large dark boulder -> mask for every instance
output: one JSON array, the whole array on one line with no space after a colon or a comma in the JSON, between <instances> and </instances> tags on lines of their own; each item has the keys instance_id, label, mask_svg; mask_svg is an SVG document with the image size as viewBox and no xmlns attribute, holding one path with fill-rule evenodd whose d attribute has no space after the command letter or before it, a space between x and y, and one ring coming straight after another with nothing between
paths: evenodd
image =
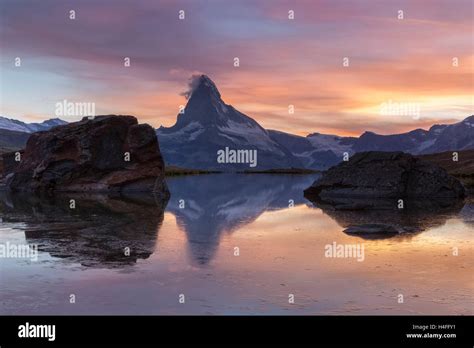
<instances>
[{"instance_id":1,"label":"large dark boulder","mask_svg":"<svg viewBox=\"0 0 474 348\"><path fill-rule=\"evenodd\" d=\"M110 115L96 117L92 119L85 118L78 122L52 128L51 130L32 134L28 140L24 153L19 164L7 179L7 188L13 191L40 192L63 191L73 192L92 191L137 192L152 191L167 196L168 192L164 179L164 165L154 128L146 124L139 124L134 116L120 116Z\"/></svg>"},{"instance_id":2,"label":"large dark boulder","mask_svg":"<svg viewBox=\"0 0 474 348\"><path fill-rule=\"evenodd\" d=\"M445 170L438 166L402 152L363 152L355 155L349 160L329 169L305 191L305 196L316 196L321 199L330 201L334 198L343 198L347 197L362 198L460 198L465 197L465 189L457 179L449 175Z\"/></svg>"}]
</instances>

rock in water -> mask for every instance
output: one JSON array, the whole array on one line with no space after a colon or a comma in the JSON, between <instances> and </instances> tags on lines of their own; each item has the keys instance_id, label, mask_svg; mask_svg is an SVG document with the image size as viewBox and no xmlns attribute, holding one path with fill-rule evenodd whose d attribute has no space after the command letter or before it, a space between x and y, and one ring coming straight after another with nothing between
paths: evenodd
<instances>
[{"instance_id":1,"label":"rock in water","mask_svg":"<svg viewBox=\"0 0 474 348\"><path fill-rule=\"evenodd\" d=\"M97 116L93 119L84 118L80 121L52 128L51 130L33 133L28 141L20 163L7 180L7 188L13 191L40 192L65 191L75 192L90 191L140 192L144 191L160 193L166 198L169 194L164 178L164 164L159 148L158 141L153 128L146 124L139 124L134 116Z\"/></svg>"},{"instance_id":2,"label":"rock in water","mask_svg":"<svg viewBox=\"0 0 474 348\"><path fill-rule=\"evenodd\" d=\"M369 224L352 225L346 228L343 232L351 235L372 236L382 235L384 237L390 237L397 234L402 233L396 227L386 224L372 223Z\"/></svg>"},{"instance_id":3,"label":"rock in water","mask_svg":"<svg viewBox=\"0 0 474 348\"><path fill-rule=\"evenodd\" d=\"M305 191L305 196L316 196L323 200L338 197L384 198L461 198L465 196L465 189L457 179L451 176L442 168L414 157L412 155L401 152L363 152L355 155L348 161L333 167L326 172Z\"/></svg>"}]
</instances>

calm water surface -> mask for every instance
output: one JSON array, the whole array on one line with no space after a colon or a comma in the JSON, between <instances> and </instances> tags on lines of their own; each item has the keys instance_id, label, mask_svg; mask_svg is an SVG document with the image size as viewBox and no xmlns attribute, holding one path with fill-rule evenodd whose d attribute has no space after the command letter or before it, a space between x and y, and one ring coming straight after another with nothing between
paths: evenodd
<instances>
[{"instance_id":1,"label":"calm water surface","mask_svg":"<svg viewBox=\"0 0 474 348\"><path fill-rule=\"evenodd\" d=\"M75 195L76 209L69 209L69 197L46 198L0 195L0 243L39 245L38 260L0 258L0 314L474 314L473 279L474 253L474 201L468 200L458 205L438 208L419 206L404 211L388 210L373 212L339 210L327 205L314 204L303 197L303 190L313 182L316 176L258 175L219 175L172 177L168 182L172 196L166 205L150 196L118 197ZM383 238L352 236L342 232L347 226L371 223L397 223L413 233ZM325 247L334 243L364 246L364 259L325 257ZM289 293L294 295L295 304L288 303ZM185 295L185 303L178 303L180 293ZM70 294L75 294L76 302L70 303ZM130 256L123 254L126 247L130 248ZM398 303L399 294L403 294L403 303Z\"/></svg>"}]
</instances>

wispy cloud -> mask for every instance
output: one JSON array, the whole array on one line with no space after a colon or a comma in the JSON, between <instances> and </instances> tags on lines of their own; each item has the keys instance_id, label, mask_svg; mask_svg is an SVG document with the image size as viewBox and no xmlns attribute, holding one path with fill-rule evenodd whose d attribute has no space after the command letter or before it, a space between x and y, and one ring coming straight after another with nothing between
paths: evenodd
<instances>
[{"instance_id":1,"label":"wispy cloud","mask_svg":"<svg viewBox=\"0 0 474 348\"><path fill-rule=\"evenodd\" d=\"M316 131L337 133L358 134L366 129L389 133L425 126L429 123L464 118L473 105L472 1L392 1L374 2L350 1L197 1L145 1L117 0L112 4L104 0L73 2L19 0L2 2L0 33L2 47L0 93L2 114L27 120L52 116L54 102L64 99L96 102L98 112L135 114L143 121L157 126L173 124L180 104L187 102L182 95L191 75L198 72L208 74L216 83L226 101L255 118L264 126L304 134ZM379 105L388 100L420 103L423 114L419 120L382 116L378 111ZM14 68L14 57L22 57L22 68ZM296 113L292 116L287 113L289 103L295 105ZM342 57L349 57L350 67L342 67ZM71 21L68 17L70 9L76 10L76 19ZM122 64L125 57L131 58L131 66L127 68ZM288 10L295 10L295 20L288 20ZM240 58L240 68L233 68L233 58ZM185 10L185 20L178 19L178 10ZM453 56L459 59L459 67L452 67ZM404 20L397 19L398 10L404 10Z\"/></svg>"}]
</instances>

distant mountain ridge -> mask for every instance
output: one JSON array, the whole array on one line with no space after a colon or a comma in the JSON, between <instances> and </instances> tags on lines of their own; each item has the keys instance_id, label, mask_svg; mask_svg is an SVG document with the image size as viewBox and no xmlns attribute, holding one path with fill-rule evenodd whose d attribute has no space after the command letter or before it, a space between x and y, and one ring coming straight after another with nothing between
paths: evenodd
<instances>
[{"instance_id":1,"label":"distant mountain ridge","mask_svg":"<svg viewBox=\"0 0 474 348\"><path fill-rule=\"evenodd\" d=\"M358 139L354 147L355 152L372 150L383 151L403 151L415 154L421 154L436 153L445 151L456 150L460 151L474 148L474 116L470 116L460 122L449 125L434 125L428 131L423 129L417 129L406 133L391 135L380 135L370 132L363 133Z\"/></svg>"},{"instance_id":2,"label":"distant mountain ridge","mask_svg":"<svg viewBox=\"0 0 474 348\"><path fill-rule=\"evenodd\" d=\"M32 133L40 131L44 131L56 126L62 125L69 123L58 118L49 119L40 123L27 123L17 120L11 119L1 116L0 117L0 129L3 129L12 131L28 133Z\"/></svg>"},{"instance_id":3,"label":"distant mountain ridge","mask_svg":"<svg viewBox=\"0 0 474 348\"><path fill-rule=\"evenodd\" d=\"M223 101L215 83L207 75L200 75L193 78L187 104L182 113L178 114L176 123L170 127L161 127L156 130L160 148L167 165L196 169L232 171L250 169L247 163L217 163L217 151L227 148L238 150L256 150L258 154L257 168L251 168L258 170L288 168L300 168L324 170L340 162L345 154L352 155L357 152L372 151L401 151L417 155L474 149L474 114L460 122L447 125L433 125L429 130L417 129L405 133L389 135L382 135L367 131L359 137L343 137L335 135L312 133L305 137L279 131L265 129L256 121ZM39 123L30 124L0 116L0 146L11 148L25 143L30 133L49 129L67 122L59 119L52 119ZM16 138L15 146L7 146Z\"/></svg>"},{"instance_id":4,"label":"distant mountain ridge","mask_svg":"<svg viewBox=\"0 0 474 348\"><path fill-rule=\"evenodd\" d=\"M351 155L355 153L367 151L401 151L416 155L437 153L448 151L460 151L474 149L474 116L470 116L460 122L448 125L434 125L428 130L418 129L405 133L389 135L380 135L373 132L365 132L359 137L344 137L314 133L304 137L273 130L269 130L271 137L289 150L311 169L325 169L341 161L345 152Z\"/></svg>"},{"instance_id":5,"label":"distant mountain ridge","mask_svg":"<svg viewBox=\"0 0 474 348\"><path fill-rule=\"evenodd\" d=\"M24 148L30 135L35 132L48 130L56 126L67 124L67 122L58 118L50 119L40 123L26 123L21 121L0 116L0 153L3 153L13 151Z\"/></svg>"}]
</instances>

